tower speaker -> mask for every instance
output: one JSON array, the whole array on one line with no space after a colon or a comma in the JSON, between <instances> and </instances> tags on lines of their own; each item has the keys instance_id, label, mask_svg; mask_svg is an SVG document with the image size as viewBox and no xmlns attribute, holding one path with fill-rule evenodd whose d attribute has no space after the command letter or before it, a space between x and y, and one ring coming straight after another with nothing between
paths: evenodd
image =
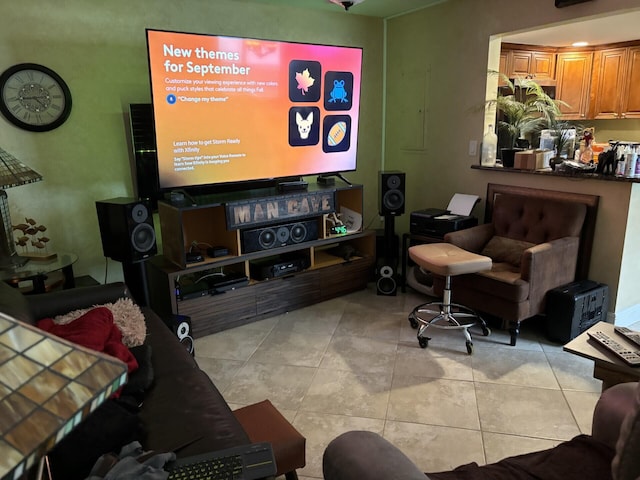
<instances>
[{"instance_id":1,"label":"tower speaker","mask_svg":"<svg viewBox=\"0 0 640 480\"><path fill-rule=\"evenodd\" d=\"M376 275L376 289L378 295L391 296L395 296L397 293L397 259L380 258L377 262Z\"/></svg>"},{"instance_id":2,"label":"tower speaker","mask_svg":"<svg viewBox=\"0 0 640 480\"><path fill-rule=\"evenodd\" d=\"M405 209L405 173L397 171L381 171L379 174L379 213L384 216L391 215L397 216L403 214Z\"/></svg>"},{"instance_id":3,"label":"tower speaker","mask_svg":"<svg viewBox=\"0 0 640 480\"><path fill-rule=\"evenodd\" d=\"M157 253L157 246L152 214L148 201L138 200L132 198L120 197L96 202L96 206L104 256L122 262L139 262Z\"/></svg>"},{"instance_id":4,"label":"tower speaker","mask_svg":"<svg viewBox=\"0 0 640 480\"><path fill-rule=\"evenodd\" d=\"M318 239L318 225L317 220L310 220L246 230L242 231L242 243L243 253L247 253L271 249L283 246L301 243Z\"/></svg>"},{"instance_id":5,"label":"tower speaker","mask_svg":"<svg viewBox=\"0 0 640 480\"><path fill-rule=\"evenodd\" d=\"M166 322L169 327L178 338L180 342L187 350L190 354L194 355L194 341L192 335L191 319L189 316L181 315L174 315Z\"/></svg>"}]
</instances>

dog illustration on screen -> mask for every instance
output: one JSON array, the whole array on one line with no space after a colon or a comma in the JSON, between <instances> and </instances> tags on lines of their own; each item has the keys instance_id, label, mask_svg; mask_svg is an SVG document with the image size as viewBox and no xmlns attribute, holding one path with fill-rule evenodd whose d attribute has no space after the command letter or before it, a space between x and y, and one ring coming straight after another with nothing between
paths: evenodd
<instances>
[{"instance_id":1,"label":"dog illustration on screen","mask_svg":"<svg viewBox=\"0 0 640 480\"><path fill-rule=\"evenodd\" d=\"M296 112L296 122L298 129L299 135L302 140L307 140L311 131L314 119L313 116L313 112L309 113L305 119L300 113L301 112Z\"/></svg>"},{"instance_id":2,"label":"dog illustration on screen","mask_svg":"<svg viewBox=\"0 0 640 480\"><path fill-rule=\"evenodd\" d=\"M309 146L318 144L320 140L320 132L321 122L320 109L317 107L295 106L290 109L288 117L289 126L288 130L289 142L290 146Z\"/></svg>"}]
</instances>

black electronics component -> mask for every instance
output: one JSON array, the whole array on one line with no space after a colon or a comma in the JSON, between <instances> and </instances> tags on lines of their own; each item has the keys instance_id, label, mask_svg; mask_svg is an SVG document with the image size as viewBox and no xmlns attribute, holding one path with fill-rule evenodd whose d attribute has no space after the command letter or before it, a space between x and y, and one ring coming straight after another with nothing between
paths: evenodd
<instances>
[{"instance_id":1,"label":"black electronics component","mask_svg":"<svg viewBox=\"0 0 640 480\"><path fill-rule=\"evenodd\" d=\"M587 332L588 336L613 353L619 358L632 367L636 367L640 366L640 352L631 350L620 344L604 333L600 331L592 332Z\"/></svg>"},{"instance_id":2,"label":"black electronics component","mask_svg":"<svg viewBox=\"0 0 640 480\"><path fill-rule=\"evenodd\" d=\"M201 262L205 259L204 258L200 253L187 252L186 255L186 262L189 263L194 263Z\"/></svg>"},{"instance_id":3,"label":"black electronics component","mask_svg":"<svg viewBox=\"0 0 640 480\"><path fill-rule=\"evenodd\" d=\"M297 257L280 256L278 257L271 257L249 261L250 267L251 277L259 280L263 280L285 276L294 273L304 270L310 266L310 262L308 258L303 256Z\"/></svg>"},{"instance_id":4,"label":"black electronics component","mask_svg":"<svg viewBox=\"0 0 640 480\"><path fill-rule=\"evenodd\" d=\"M608 309L608 286L589 280L582 280L564 285L553 289L548 292L546 298L546 329L548 338L559 343L565 343L582 333L599 321L605 321Z\"/></svg>"},{"instance_id":5,"label":"black electronics component","mask_svg":"<svg viewBox=\"0 0 640 480\"><path fill-rule=\"evenodd\" d=\"M447 233L472 227L478 224L477 218L472 216L454 215L449 215L446 210L433 209L428 209L411 212L410 217L410 234L430 236L441 238Z\"/></svg>"},{"instance_id":6,"label":"black electronics component","mask_svg":"<svg viewBox=\"0 0 640 480\"><path fill-rule=\"evenodd\" d=\"M276 248L288 245L303 243L308 241L317 240L319 235L318 228L318 222L315 218L311 220L302 220L292 223L261 227L242 231L241 237L242 243L243 253L248 253Z\"/></svg>"},{"instance_id":7,"label":"black electronics component","mask_svg":"<svg viewBox=\"0 0 640 480\"><path fill-rule=\"evenodd\" d=\"M221 246L215 246L207 248L207 255L212 258L216 258L228 255L229 254L229 250L225 247Z\"/></svg>"}]
</instances>

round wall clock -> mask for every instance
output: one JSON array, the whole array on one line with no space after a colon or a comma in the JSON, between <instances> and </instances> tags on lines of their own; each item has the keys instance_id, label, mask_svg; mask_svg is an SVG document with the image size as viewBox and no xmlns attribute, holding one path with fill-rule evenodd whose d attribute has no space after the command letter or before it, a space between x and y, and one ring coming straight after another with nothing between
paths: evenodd
<instances>
[{"instance_id":1,"label":"round wall clock","mask_svg":"<svg viewBox=\"0 0 640 480\"><path fill-rule=\"evenodd\" d=\"M70 114L72 103L71 94L67 85L61 77L50 69L41 65L29 63L25 63L12 66L0 75L0 112L13 124L26 130L37 132L49 131L58 127L64 123Z\"/></svg>"}]
</instances>

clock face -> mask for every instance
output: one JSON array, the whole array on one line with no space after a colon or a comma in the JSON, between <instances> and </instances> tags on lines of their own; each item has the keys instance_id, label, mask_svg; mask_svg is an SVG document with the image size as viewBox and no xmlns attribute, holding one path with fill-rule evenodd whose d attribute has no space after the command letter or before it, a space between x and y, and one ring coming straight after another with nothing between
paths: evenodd
<instances>
[{"instance_id":1,"label":"clock face","mask_svg":"<svg viewBox=\"0 0 640 480\"><path fill-rule=\"evenodd\" d=\"M60 76L46 67L35 64L20 64L10 68L0 75L0 111L13 124L24 129L37 132L48 131L58 127L68 118L71 110L71 96L69 88Z\"/></svg>"}]
</instances>

